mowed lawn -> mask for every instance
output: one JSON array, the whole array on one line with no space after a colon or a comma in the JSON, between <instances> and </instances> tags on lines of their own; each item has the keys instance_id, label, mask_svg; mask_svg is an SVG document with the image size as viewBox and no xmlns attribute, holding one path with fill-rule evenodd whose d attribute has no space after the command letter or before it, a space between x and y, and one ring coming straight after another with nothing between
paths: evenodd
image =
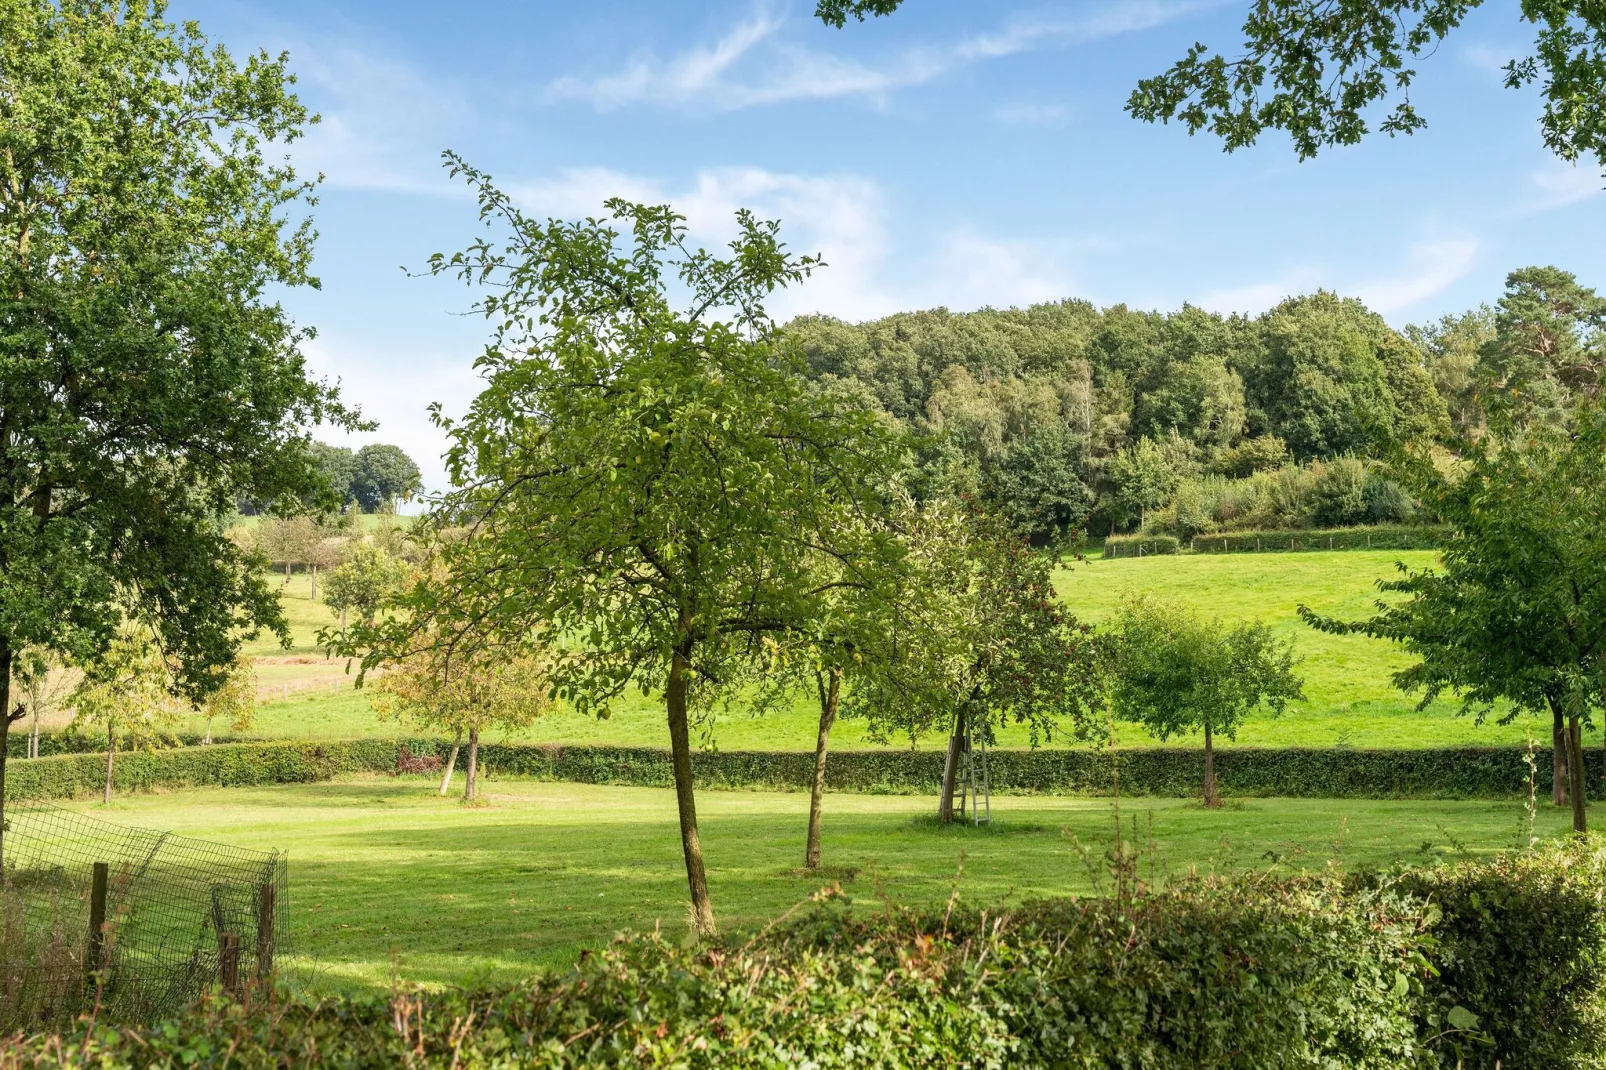
<instances>
[{"instance_id":1,"label":"mowed lawn","mask_svg":"<svg viewBox=\"0 0 1606 1070\"><path fill-rule=\"evenodd\" d=\"M1390 674L1409 663L1405 656L1379 640L1319 634L1298 620L1297 605L1352 619L1366 615L1377 596L1376 580L1393 574L1397 560L1418 568L1432 565L1436 555L1422 551L1345 551L1278 554L1194 555L1107 560L1096 557L1058 574L1057 587L1073 612L1094 623L1104 623L1131 592L1154 591L1226 620L1260 619L1296 643L1308 696L1281 718L1253 717L1236 740L1242 745L1404 747L1523 742L1530 730L1543 745L1550 726L1526 716L1506 727L1458 715L1458 703L1443 699L1424 712L1391 686ZM345 738L406 733L410 729L376 718L364 693L354 691L346 664L325 659L313 643L316 630L336 622L327 607L310 599L308 576L299 573L283 588L285 609L295 635L295 647L285 652L265 637L249 649L258 659L260 706L255 734L272 737ZM667 738L660 701L633 693L621 697L608 721L561 710L518 738L531 741L664 746ZM722 713L703 726L700 742L726 749L812 749L817 712L806 695L789 709L757 719L739 709ZM862 722L840 721L833 740L838 747L876 746ZM1119 742L1130 747L1157 742L1136 726L1121 726ZM1026 746L1025 732L1006 732L1005 745ZM917 746L938 746L941 740L925 738Z\"/></svg>"},{"instance_id":2,"label":"mowed lawn","mask_svg":"<svg viewBox=\"0 0 1606 1070\"><path fill-rule=\"evenodd\" d=\"M381 989L393 976L432 984L515 978L536 966L568 963L583 948L600 946L621 929L662 930L676 940L684 938L686 893L672 792L666 790L491 780L485 784L487 806L471 808L436 795L432 782L410 776L255 789L219 789L128 797L107 809L81 802L72 806L110 820L248 847L289 851L290 902L296 971L318 990ZM883 895L910 904L941 904L953 891L977 906L1097 890L1115 828L1111 799L997 797L993 828L938 827L931 798L837 795L827 797L824 871L816 876L799 871L808 798L802 794L702 792L698 801L712 894L722 926L745 931L768 923L836 880L861 909L877 909ZM1392 802L1253 799L1211 813L1186 800L1136 799L1121 804L1122 826L1143 852L1142 871L1149 879L1198 870L1321 868L1440 860L1510 848L1523 834L1523 810L1517 802ZM1561 835L1568 815L1545 805L1537 816L1541 835Z\"/></svg>"}]
</instances>

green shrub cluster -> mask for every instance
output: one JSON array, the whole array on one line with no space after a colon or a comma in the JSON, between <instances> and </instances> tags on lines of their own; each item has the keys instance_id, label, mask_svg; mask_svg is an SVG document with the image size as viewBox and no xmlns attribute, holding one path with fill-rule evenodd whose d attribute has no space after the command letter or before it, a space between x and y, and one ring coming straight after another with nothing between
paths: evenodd
<instances>
[{"instance_id":1,"label":"green shrub cluster","mask_svg":"<svg viewBox=\"0 0 1606 1070\"><path fill-rule=\"evenodd\" d=\"M389 999L260 997L246 1005L209 1000L173 1021L146 1027L77 1026L77 1034L18 1038L10 1047L11 1066L268 1066L1101 1067L1554 1068L1597 1066L1606 983L1601 964L1606 928L1602 843L1580 839L1525 855L1347 882L1333 876L1190 879L1156 892L1132 884L1128 865L1113 896L1037 902L1006 910L853 911L828 892L798 920L692 951L659 937L623 937L565 971L540 972L516 986L480 991L395 991Z\"/></svg>"},{"instance_id":2,"label":"green shrub cluster","mask_svg":"<svg viewBox=\"0 0 1606 1070\"><path fill-rule=\"evenodd\" d=\"M1507 746L1400 750L1337 748L1225 748L1216 750L1216 772L1224 795L1245 797L1400 798L1513 798L1527 792L1524 748ZM398 749L406 745L412 754L446 756L450 745L438 739L218 744L132 753L119 757L114 770L118 792L310 782L356 772L395 772ZM1196 795L1203 776L1203 752L1195 748L994 750L988 754L991 789L1002 794L1108 795L1117 775L1124 794L1181 797ZM672 787L673 778L668 751L641 747L482 744L480 754L483 775L611 785ZM934 794L940 785L944 757L940 751L872 750L834 752L827 767L827 786L831 791L896 794ZM699 752L693 759L697 784L706 788L802 791L812 784L813 756L808 752ZM7 798L44 799L94 796L102 790L105 760L96 754L71 754L10 763L7 773ZM1592 781L1602 773L1600 751L1586 752L1586 769ZM1548 750L1535 753L1547 769Z\"/></svg>"},{"instance_id":3,"label":"green shrub cluster","mask_svg":"<svg viewBox=\"0 0 1606 1070\"><path fill-rule=\"evenodd\" d=\"M1201 534L1191 540L1187 549L1195 553L1280 552L1378 549L1382 550L1431 549L1441 547L1449 532L1443 527L1391 525L1319 529L1253 531Z\"/></svg>"},{"instance_id":4,"label":"green shrub cluster","mask_svg":"<svg viewBox=\"0 0 1606 1070\"><path fill-rule=\"evenodd\" d=\"M1405 524L1417 519L1418 505L1404 489L1384 475L1376 463L1343 456L1302 466L1284 466L1235 478L1215 473L1181 479L1166 507L1151 514L1146 528L1151 532L1172 534L1185 542L1203 534L1238 531Z\"/></svg>"},{"instance_id":5,"label":"green shrub cluster","mask_svg":"<svg viewBox=\"0 0 1606 1070\"><path fill-rule=\"evenodd\" d=\"M1108 558L1123 557L1134 557L1175 554L1181 551L1181 545L1177 537L1166 535L1114 535L1104 540L1104 556Z\"/></svg>"},{"instance_id":6,"label":"green shrub cluster","mask_svg":"<svg viewBox=\"0 0 1606 1070\"><path fill-rule=\"evenodd\" d=\"M1427 978L1426 995L1433 1005L1424 1013L1452 1030L1466 1019L1450 1013L1457 1006L1475 1011L1486 1039L1468 1038L1458 1046L1469 1053L1468 1066L1501 1066L1505 1070L1597 1066L1606 1050L1606 849L1599 838L1503 856L1477 865L1409 870L1389 886L1427 902L1438 917L1432 926L1434 973ZM1374 887L1380 882L1374 878L1356 883Z\"/></svg>"}]
</instances>

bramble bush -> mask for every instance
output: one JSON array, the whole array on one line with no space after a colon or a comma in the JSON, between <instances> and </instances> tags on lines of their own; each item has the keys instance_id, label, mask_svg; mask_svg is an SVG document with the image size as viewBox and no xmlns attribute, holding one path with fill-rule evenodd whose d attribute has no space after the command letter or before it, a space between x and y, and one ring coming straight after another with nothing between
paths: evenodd
<instances>
[{"instance_id":1,"label":"bramble bush","mask_svg":"<svg viewBox=\"0 0 1606 1070\"><path fill-rule=\"evenodd\" d=\"M147 1027L80 1026L65 1036L17 1037L0 1061L4 1066L440 1066L927 1067L936 1066L1187 1067L1581 1067L1594 1065L1604 1002L1601 961L1606 940L1602 840L1578 839L1522 855L1346 881L1334 875L1189 879L1155 892L1133 881L1134 865L1116 865L1115 895L1044 901L1000 911L974 909L855 911L832 889L801 914L751 938L736 936L690 951L655 934L623 937L565 971L538 973L516 986L476 991L396 990L386 998L309 999L259 993L245 1004L208 1000L181 1018Z\"/></svg>"}]
</instances>

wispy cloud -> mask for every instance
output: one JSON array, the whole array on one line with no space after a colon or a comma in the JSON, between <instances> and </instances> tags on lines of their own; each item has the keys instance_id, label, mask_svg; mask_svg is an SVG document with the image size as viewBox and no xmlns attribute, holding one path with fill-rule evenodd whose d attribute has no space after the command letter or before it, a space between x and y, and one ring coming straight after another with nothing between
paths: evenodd
<instances>
[{"instance_id":1,"label":"wispy cloud","mask_svg":"<svg viewBox=\"0 0 1606 1070\"><path fill-rule=\"evenodd\" d=\"M675 185L607 169L578 169L513 188L513 194L527 210L567 217L600 214L603 199L615 195L650 203L670 203L686 216L691 239L713 249L735 237L734 213L741 206L782 222L782 237L794 252L821 255L827 265L805 283L774 295L770 312L780 318L816 312L858 321L906 309L941 305L956 309L1015 305L1070 296L1076 292L1075 278L1059 250L1037 242L986 235L962 223L949 227L950 235L926 251L895 248L889 234L887 197L877 182L861 176L796 174L749 167L702 170L686 184Z\"/></svg>"},{"instance_id":2,"label":"wispy cloud","mask_svg":"<svg viewBox=\"0 0 1606 1070\"><path fill-rule=\"evenodd\" d=\"M1065 104L1033 102L1028 101L1003 105L994 110L993 117L997 122L1009 126L1053 127L1062 125L1071 119L1071 109Z\"/></svg>"},{"instance_id":3,"label":"wispy cloud","mask_svg":"<svg viewBox=\"0 0 1606 1070\"><path fill-rule=\"evenodd\" d=\"M449 182L440 166L439 152L463 129L474 124L476 115L466 92L448 80L426 75L404 59L322 42L290 42L303 95L323 119L292 147L298 169L323 173L331 187L465 197L465 188Z\"/></svg>"},{"instance_id":4,"label":"wispy cloud","mask_svg":"<svg viewBox=\"0 0 1606 1070\"><path fill-rule=\"evenodd\" d=\"M785 31L792 27L766 4L722 34L713 45L698 46L665 61L648 52L634 57L621 71L590 77L571 75L552 81L546 93L550 99L584 101L603 111L635 104L681 105L694 102L727 111L782 102L859 96L878 99L897 89L929 83L965 66L1046 48L1071 47L1157 26L1213 4L1204 0L1131 0L1078 6L1077 14L1055 18L1015 16L995 31L949 42L910 48L873 63L799 46Z\"/></svg>"},{"instance_id":5,"label":"wispy cloud","mask_svg":"<svg viewBox=\"0 0 1606 1070\"><path fill-rule=\"evenodd\" d=\"M1530 188L1524 207L1525 214L1534 214L1569 206L1600 195L1606 187L1606 177L1592 170L1558 160L1530 173Z\"/></svg>"},{"instance_id":6,"label":"wispy cloud","mask_svg":"<svg viewBox=\"0 0 1606 1070\"><path fill-rule=\"evenodd\" d=\"M1357 296L1372 310L1384 316L1394 316L1446 291L1471 271L1477 259L1480 243L1474 238L1458 237L1419 242L1407 248L1398 270L1387 275L1347 279L1327 267L1309 264L1288 268L1272 280L1212 292L1196 302L1201 308L1222 313L1260 314L1288 297L1324 288L1346 296Z\"/></svg>"},{"instance_id":7,"label":"wispy cloud","mask_svg":"<svg viewBox=\"0 0 1606 1070\"><path fill-rule=\"evenodd\" d=\"M1477 258L1480 243L1471 237L1419 243L1410 247L1402 270L1393 276L1362 282L1352 291L1373 310L1385 316L1404 311L1447 290L1471 270Z\"/></svg>"}]
</instances>

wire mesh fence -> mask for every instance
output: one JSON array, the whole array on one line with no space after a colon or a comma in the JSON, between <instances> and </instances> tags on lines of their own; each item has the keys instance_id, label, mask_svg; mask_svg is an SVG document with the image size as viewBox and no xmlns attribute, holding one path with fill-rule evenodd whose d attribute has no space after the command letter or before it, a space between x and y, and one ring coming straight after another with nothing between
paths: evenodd
<instances>
[{"instance_id":1,"label":"wire mesh fence","mask_svg":"<svg viewBox=\"0 0 1606 1070\"><path fill-rule=\"evenodd\" d=\"M286 952L287 872L285 856L124 826L51 806L7 807L0 886L0 1024L18 1027L68 1019L92 1005L107 1019L146 1020L181 1009L213 984L237 991L272 974L275 958Z\"/></svg>"}]
</instances>

